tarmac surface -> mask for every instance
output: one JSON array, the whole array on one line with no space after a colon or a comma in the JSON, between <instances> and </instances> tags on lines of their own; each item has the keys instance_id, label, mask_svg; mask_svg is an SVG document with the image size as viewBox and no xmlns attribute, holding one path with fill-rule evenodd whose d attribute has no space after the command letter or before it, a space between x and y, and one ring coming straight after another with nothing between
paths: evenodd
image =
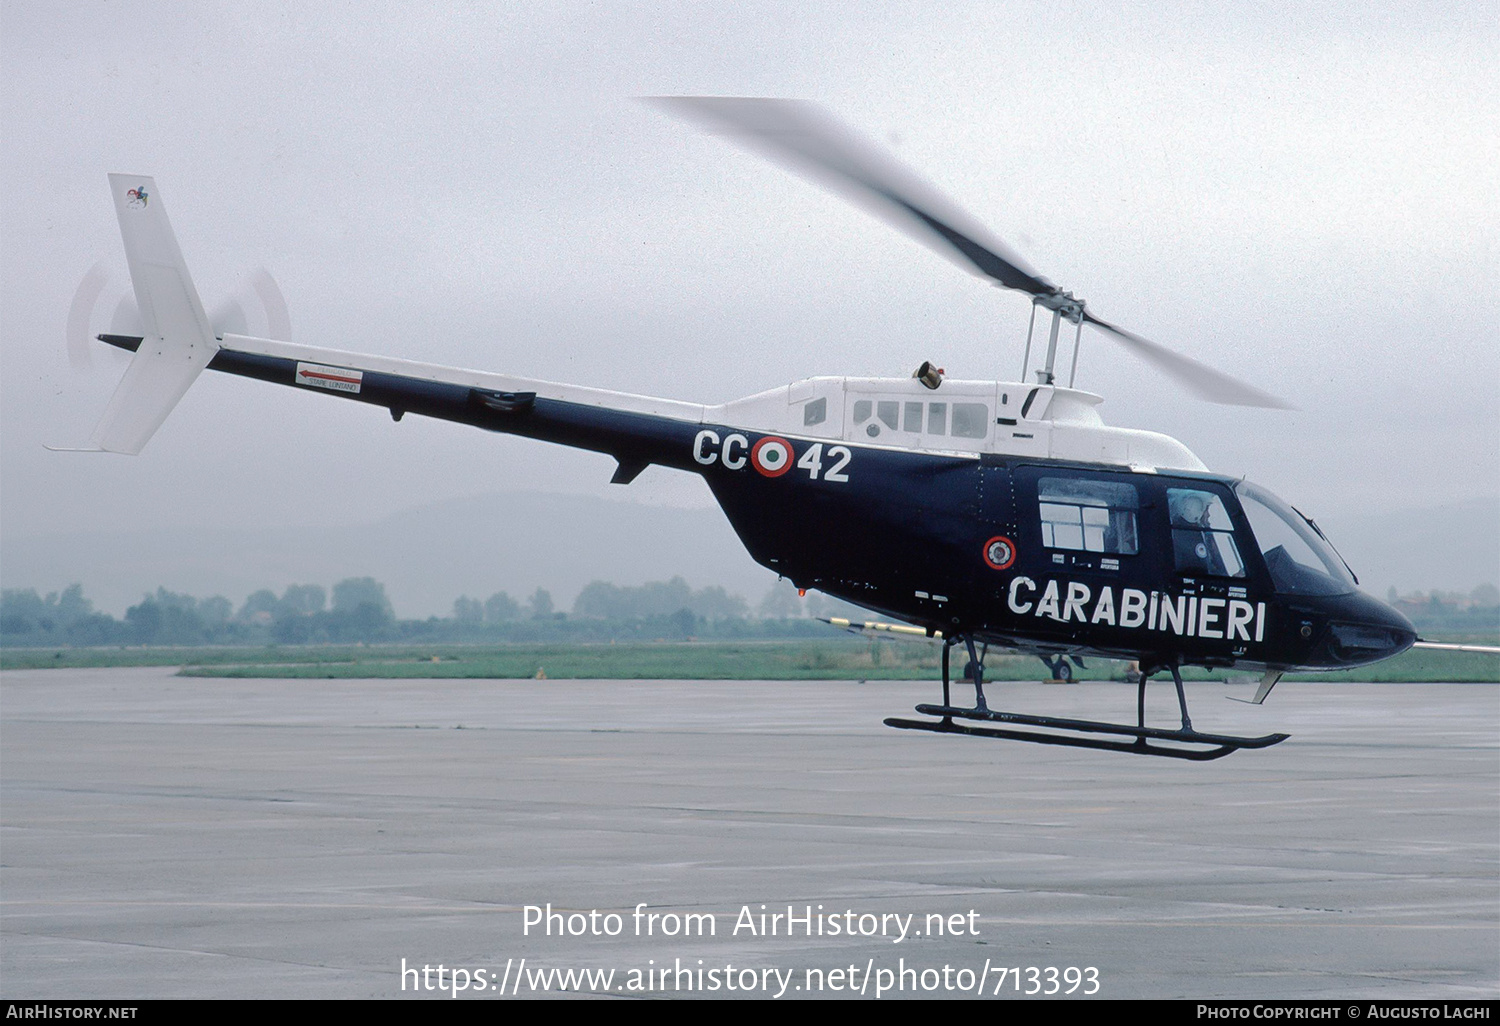
<instances>
[{"instance_id":1,"label":"tarmac surface","mask_svg":"<svg viewBox=\"0 0 1500 1026\"><path fill-rule=\"evenodd\" d=\"M180 678L163 669L13 671L0 678L0 991L6 998L260 998L438 996L462 979L469 999L570 991L651 997L962 996L961 987L1012 998L1033 989L1122 998L1496 999L1500 994L1500 691L1495 685L1282 684L1263 708L1224 701L1224 685L1188 685L1198 729L1293 735L1285 744L1202 763L890 730L880 720L937 697L932 683L212 680ZM992 706L1063 716L1131 720L1135 689L1116 684L992 686ZM1172 688L1152 688L1150 723L1174 726ZM582 967L616 974L580 984L538 974Z\"/></svg>"}]
</instances>

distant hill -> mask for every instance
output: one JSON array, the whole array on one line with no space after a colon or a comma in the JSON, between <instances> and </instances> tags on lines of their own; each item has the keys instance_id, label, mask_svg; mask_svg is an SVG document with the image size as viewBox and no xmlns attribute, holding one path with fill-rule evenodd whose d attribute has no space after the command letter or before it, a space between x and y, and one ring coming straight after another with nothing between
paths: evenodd
<instances>
[{"instance_id":1,"label":"distant hill","mask_svg":"<svg viewBox=\"0 0 1500 1026\"><path fill-rule=\"evenodd\" d=\"M29 536L0 535L0 569L5 587L56 591L77 580L98 609L118 615L158 585L200 597L223 594L237 606L253 591L267 587L279 593L290 583L331 584L346 577L371 576L384 583L399 617L448 616L459 594L482 599L501 589L520 600L542 586L550 591L559 609L570 609L577 593L594 579L632 586L680 575L695 588L718 585L745 597L754 609L776 578L750 561L721 511L643 506L625 501L540 493L486 494L420 506L373 522L349 527L268 528L259 530L153 529ZM1371 592L1382 598L1391 585L1402 591L1468 591L1482 583L1500 584L1500 496L1433 507L1322 518L1320 523Z\"/></svg>"},{"instance_id":2,"label":"distant hill","mask_svg":"<svg viewBox=\"0 0 1500 1026\"><path fill-rule=\"evenodd\" d=\"M1381 598L1393 586L1400 592L1457 591L1467 593L1480 584L1500 585L1500 495L1431 507L1318 518L1318 522L1359 577L1362 587Z\"/></svg>"}]
</instances>

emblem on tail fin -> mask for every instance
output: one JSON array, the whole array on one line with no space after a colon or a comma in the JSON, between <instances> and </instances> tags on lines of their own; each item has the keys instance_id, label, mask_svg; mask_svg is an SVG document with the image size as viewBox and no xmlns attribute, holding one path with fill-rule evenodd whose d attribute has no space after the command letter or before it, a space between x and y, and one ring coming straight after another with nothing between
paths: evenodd
<instances>
[{"instance_id":1,"label":"emblem on tail fin","mask_svg":"<svg viewBox=\"0 0 1500 1026\"><path fill-rule=\"evenodd\" d=\"M145 208L149 202L149 194L143 184L133 189L128 190L126 194L129 199L128 205L132 208Z\"/></svg>"}]
</instances>

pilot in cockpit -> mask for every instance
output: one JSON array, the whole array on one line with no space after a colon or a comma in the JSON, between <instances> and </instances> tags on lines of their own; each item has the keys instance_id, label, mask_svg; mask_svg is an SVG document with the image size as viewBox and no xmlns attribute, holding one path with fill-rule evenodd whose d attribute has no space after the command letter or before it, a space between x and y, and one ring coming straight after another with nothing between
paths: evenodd
<instances>
[{"instance_id":1,"label":"pilot in cockpit","mask_svg":"<svg viewBox=\"0 0 1500 1026\"><path fill-rule=\"evenodd\" d=\"M1210 497L1202 492L1188 490L1170 489L1169 494L1169 507L1177 571L1189 573L1225 574L1225 569L1215 555L1215 547L1212 542Z\"/></svg>"}]
</instances>

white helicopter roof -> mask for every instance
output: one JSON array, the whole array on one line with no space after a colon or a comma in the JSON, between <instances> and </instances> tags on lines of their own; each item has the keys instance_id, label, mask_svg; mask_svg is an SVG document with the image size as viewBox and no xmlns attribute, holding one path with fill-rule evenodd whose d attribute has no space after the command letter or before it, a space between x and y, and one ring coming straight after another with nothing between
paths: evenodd
<instances>
[{"instance_id":1,"label":"white helicopter roof","mask_svg":"<svg viewBox=\"0 0 1500 1026\"><path fill-rule=\"evenodd\" d=\"M717 406L705 407L705 421L812 439L840 440L863 446L974 457L986 453L1109 464L1140 470L1175 470L1205 472L1209 469L1183 443L1161 433L1108 426L1096 409L1104 400L1098 394L1055 386L1007 382L946 379L934 390L915 378L817 377L803 380Z\"/></svg>"}]
</instances>

